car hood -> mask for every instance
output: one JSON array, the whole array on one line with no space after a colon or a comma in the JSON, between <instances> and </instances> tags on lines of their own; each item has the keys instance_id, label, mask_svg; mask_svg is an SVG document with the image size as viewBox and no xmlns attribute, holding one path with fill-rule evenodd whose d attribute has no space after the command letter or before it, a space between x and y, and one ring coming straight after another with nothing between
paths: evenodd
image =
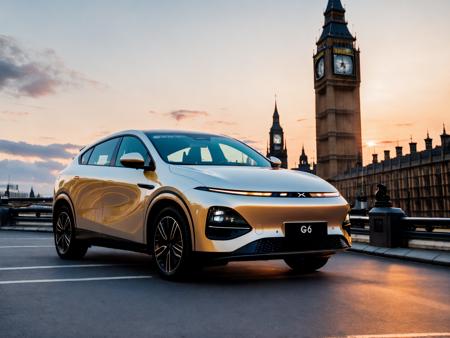
<instances>
[{"instance_id":1,"label":"car hood","mask_svg":"<svg viewBox=\"0 0 450 338\"><path fill-rule=\"evenodd\" d=\"M174 174L186 177L196 181L201 185L207 187L236 190L253 191L295 192L337 192L336 188L324 180L314 175L298 171L290 170L255 167L237 167L215 166L197 166L171 165L170 169Z\"/></svg>"}]
</instances>

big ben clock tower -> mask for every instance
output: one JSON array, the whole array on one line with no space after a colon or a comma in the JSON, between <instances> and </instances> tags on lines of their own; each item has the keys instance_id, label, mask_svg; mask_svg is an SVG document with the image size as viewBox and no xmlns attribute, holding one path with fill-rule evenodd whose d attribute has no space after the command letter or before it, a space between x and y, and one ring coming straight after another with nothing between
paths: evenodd
<instances>
[{"instance_id":1,"label":"big ben clock tower","mask_svg":"<svg viewBox=\"0 0 450 338\"><path fill-rule=\"evenodd\" d=\"M316 134L317 156L317 173L320 177L332 181L334 177L354 167L362 165L362 152L360 102L360 55L359 50L355 48L355 39L348 29L345 17L345 10L340 0L329 0L325 13L325 22L322 33L317 43L317 52L314 56L314 77L316 104Z\"/></svg>"},{"instance_id":2,"label":"big ben clock tower","mask_svg":"<svg viewBox=\"0 0 450 338\"><path fill-rule=\"evenodd\" d=\"M282 164L281 165L282 168L288 168L287 151L286 144L285 142L283 129L280 124L280 120L276 100L275 102L275 107L273 115L273 122L269 134L270 136L269 147L267 150L267 157L274 156L281 160Z\"/></svg>"}]
</instances>

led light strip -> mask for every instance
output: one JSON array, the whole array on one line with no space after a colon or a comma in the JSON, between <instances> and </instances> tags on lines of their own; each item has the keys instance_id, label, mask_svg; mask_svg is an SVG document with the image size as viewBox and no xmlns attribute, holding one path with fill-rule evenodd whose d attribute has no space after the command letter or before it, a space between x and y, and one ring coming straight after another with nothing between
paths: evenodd
<instances>
[{"instance_id":1,"label":"led light strip","mask_svg":"<svg viewBox=\"0 0 450 338\"><path fill-rule=\"evenodd\" d=\"M317 192L319 193L309 193L310 197L315 198L321 198L334 197L338 197L340 196L339 192L327 192L321 193Z\"/></svg>"},{"instance_id":2,"label":"led light strip","mask_svg":"<svg viewBox=\"0 0 450 338\"><path fill-rule=\"evenodd\" d=\"M215 192L230 194L238 195L251 196L267 197L271 197L272 195L272 193L268 192L252 192L240 191L230 190L211 188L207 188L208 191Z\"/></svg>"},{"instance_id":3,"label":"led light strip","mask_svg":"<svg viewBox=\"0 0 450 338\"><path fill-rule=\"evenodd\" d=\"M338 197L340 196L339 192L264 192L246 191L232 190L216 188L198 187L197 190L201 190L220 193L228 194L245 196L266 197L281 197L302 198L325 198Z\"/></svg>"}]
</instances>

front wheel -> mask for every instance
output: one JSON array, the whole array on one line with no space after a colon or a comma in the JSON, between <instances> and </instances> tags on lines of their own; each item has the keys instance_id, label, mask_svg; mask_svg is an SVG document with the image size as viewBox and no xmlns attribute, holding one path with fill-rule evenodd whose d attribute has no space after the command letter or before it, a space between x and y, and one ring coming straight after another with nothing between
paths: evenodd
<instances>
[{"instance_id":1,"label":"front wheel","mask_svg":"<svg viewBox=\"0 0 450 338\"><path fill-rule=\"evenodd\" d=\"M176 280L186 276L192 266L192 253L190 237L189 226L185 218L177 209L170 207L163 209L158 215L152 229L152 235L151 239L152 247L152 251L154 264L159 274L166 279Z\"/></svg>"},{"instance_id":2,"label":"front wheel","mask_svg":"<svg viewBox=\"0 0 450 338\"><path fill-rule=\"evenodd\" d=\"M328 261L330 257L310 256L291 256L284 259L285 263L292 269L297 272L302 273L308 273L313 272L323 267Z\"/></svg>"},{"instance_id":3,"label":"front wheel","mask_svg":"<svg viewBox=\"0 0 450 338\"><path fill-rule=\"evenodd\" d=\"M88 249L88 246L76 240L75 235L75 228L72 214L69 208L64 205L55 212L53 229L54 235L54 240L57 253L61 259L81 259L86 253Z\"/></svg>"}]
</instances>

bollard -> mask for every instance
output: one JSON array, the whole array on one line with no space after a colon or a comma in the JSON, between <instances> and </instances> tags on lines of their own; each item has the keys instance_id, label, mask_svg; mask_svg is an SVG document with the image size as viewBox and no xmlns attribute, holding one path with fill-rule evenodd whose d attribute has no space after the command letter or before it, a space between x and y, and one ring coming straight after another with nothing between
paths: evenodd
<instances>
[{"instance_id":1,"label":"bollard","mask_svg":"<svg viewBox=\"0 0 450 338\"><path fill-rule=\"evenodd\" d=\"M370 244L370 245L375 246L392 248L395 247L404 247L405 245L404 240L402 240L402 234L401 221L406 215L402 209L398 208L393 208L388 194L387 193L387 188L383 185L379 183L376 195L376 200L375 207L369 211Z\"/></svg>"},{"instance_id":2,"label":"bollard","mask_svg":"<svg viewBox=\"0 0 450 338\"><path fill-rule=\"evenodd\" d=\"M9 222L10 208L6 206L0 206L0 227L9 225Z\"/></svg>"}]
</instances>

